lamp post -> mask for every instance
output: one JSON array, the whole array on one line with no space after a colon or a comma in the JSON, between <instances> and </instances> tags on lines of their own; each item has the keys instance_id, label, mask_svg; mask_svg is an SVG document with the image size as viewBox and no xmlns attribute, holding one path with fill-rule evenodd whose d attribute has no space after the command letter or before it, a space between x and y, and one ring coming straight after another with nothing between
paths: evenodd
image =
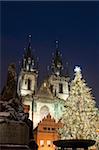
<instances>
[{"instance_id":1,"label":"lamp post","mask_svg":"<svg viewBox=\"0 0 99 150\"><path fill-rule=\"evenodd\" d=\"M34 99L33 95L35 94L32 94L32 116L33 128L34 130ZM34 138L34 131L33 133L33 140Z\"/></svg>"},{"instance_id":2,"label":"lamp post","mask_svg":"<svg viewBox=\"0 0 99 150\"><path fill-rule=\"evenodd\" d=\"M33 129L34 127L33 121L34 117L34 96L33 98L34 94L32 94L32 122L31 120L32 124L32 138L30 140L29 144L30 150L37 150L38 148L38 146L36 142L35 142Z\"/></svg>"}]
</instances>

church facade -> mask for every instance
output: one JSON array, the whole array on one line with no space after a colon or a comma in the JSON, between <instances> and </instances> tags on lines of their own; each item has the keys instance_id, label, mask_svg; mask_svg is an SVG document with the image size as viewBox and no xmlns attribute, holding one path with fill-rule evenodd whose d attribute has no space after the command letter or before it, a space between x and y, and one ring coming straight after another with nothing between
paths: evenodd
<instances>
[{"instance_id":1,"label":"church facade","mask_svg":"<svg viewBox=\"0 0 99 150\"><path fill-rule=\"evenodd\" d=\"M60 118L61 118L63 109L64 109L64 103L66 100L69 94L69 81L70 79L68 74L64 75L62 74L63 66L61 55L59 47L58 41L56 41L56 46L54 51L54 55L51 62L51 74L45 79L44 80L41 85L39 89L38 86L38 76L39 72L38 72L36 60L32 53L31 41L31 37L29 35L29 41L24 53L24 55L22 61L20 73L18 79L18 85L17 89L18 95L22 97L22 99L24 106L24 110L25 112L29 112L29 117L33 122L33 128L35 129L40 121L49 114L56 120L57 123Z\"/></svg>"}]
</instances>

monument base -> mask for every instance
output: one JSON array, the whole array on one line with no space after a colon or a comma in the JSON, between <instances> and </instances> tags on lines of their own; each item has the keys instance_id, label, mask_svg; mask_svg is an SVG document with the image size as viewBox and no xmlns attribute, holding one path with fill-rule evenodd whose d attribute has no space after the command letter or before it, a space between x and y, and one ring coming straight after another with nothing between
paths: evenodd
<instances>
[{"instance_id":1,"label":"monument base","mask_svg":"<svg viewBox=\"0 0 99 150\"><path fill-rule=\"evenodd\" d=\"M18 145L4 144L5 145L0 144L0 150L30 150L28 146L26 145Z\"/></svg>"},{"instance_id":2,"label":"monument base","mask_svg":"<svg viewBox=\"0 0 99 150\"><path fill-rule=\"evenodd\" d=\"M9 121L7 122L0 122L0 150L29 150L28 143L29 145L29 129L27 125L25 124L27 123L15 121Z\"/></svg>"}]
</instances>

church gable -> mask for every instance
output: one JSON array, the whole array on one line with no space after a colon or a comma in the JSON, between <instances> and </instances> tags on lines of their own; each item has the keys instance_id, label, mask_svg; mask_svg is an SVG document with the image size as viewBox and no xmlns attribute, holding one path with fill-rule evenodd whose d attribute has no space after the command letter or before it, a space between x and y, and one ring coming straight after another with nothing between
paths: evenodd
<instances>
[{"instance_id":1,"label":"church gable","mask_svg":"<svg viewBox=\"0 0 99 150\"><path fill-rule=\"evenodd\" d=\"M57 131L58 128L60 127L60 128L62 127L62 123L61 122L57 122L57 124L54 118L53 119L49 113L47 116L42 119L42 121L40 121L37 127L34 131L34 138L37 139L37 143L39 147L39 150L43 150L41 149L48 150L46 149L51 150L55 150L55 146L53 145L53 141L61 139L60 138L60 137Z\"/></svg>"},{"instance_id":2,"label":"church gable","mask_svg":"<svg viewBox=\"0 0 99 150\"><path fill-rule=\"evenodd\" d=\"M48 124L53 123L55 126L57 124L54 118L51 117L50 113L45 117L44 117L40 123L38 124L42 126L43 125L50 125Z\"/></svg>"},{"instance_id":3,"label":"church gable","mask_svg":"<svg viewBox=\"0 0 99 150\"><path fill-rule=\"evenodd\" d=\"M48 83L45 81L44 81L39 90L37 94L37 96L42 98L43 97L44 98L53 99L53 96L48 86Z\"/></svg>"}]
</instances>

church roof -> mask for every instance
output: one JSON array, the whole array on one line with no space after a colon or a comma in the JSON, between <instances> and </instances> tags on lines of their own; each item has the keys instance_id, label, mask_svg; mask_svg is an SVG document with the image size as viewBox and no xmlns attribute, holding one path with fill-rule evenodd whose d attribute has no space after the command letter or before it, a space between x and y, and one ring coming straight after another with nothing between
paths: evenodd
<instances>
[{"instance_id":1,"label":"church roof","mask_svg":"<svg viewBox=\"0 0 99 150\"><path fill-rule=\"evenodd\" d=\"M46 133L51 132L49 133L53 132L56 132L58 128L62 128L63 125L61 121L56 122L55 118L53 118L50 114L50 113L40 121L35 129L35 131L38 130L38 132L42 131L42 133L45 133L48 132ZM48 130L48 128L52 129L53 130ZM45 128L46 128L46 129L45 130Z\"/></svg>"},{"instance_id":2,"label":"church roof","mask_svg":"<svg viewBox=\"0 0 99 150\"><path fill-rule=\"evenodd\" d=\"M41 86L37 93L37 96L41 98L44 98L53 99L53 96L48 86L48 85L47 81L44 81Z\"/></svg>"}]
</instances>

